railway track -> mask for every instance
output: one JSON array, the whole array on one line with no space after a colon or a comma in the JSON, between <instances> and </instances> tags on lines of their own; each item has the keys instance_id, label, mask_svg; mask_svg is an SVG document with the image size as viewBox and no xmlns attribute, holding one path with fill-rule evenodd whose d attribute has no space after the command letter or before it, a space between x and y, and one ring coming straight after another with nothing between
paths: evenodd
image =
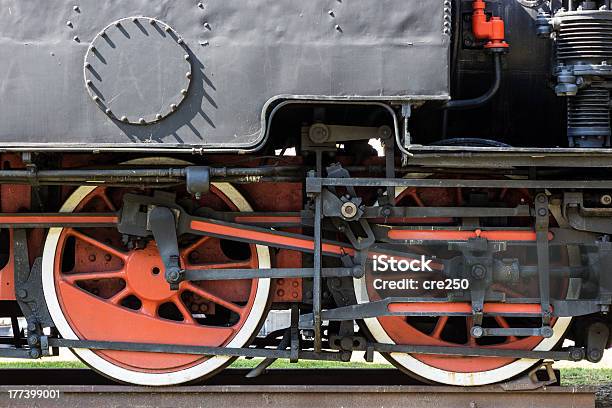
<instances>
[{"instance_id":1,"label":"railway track","mask_svg":"<svg viewBox=\"0 0 612 408\"><path fill-rule=\"evenodd\" d=\"M327 408L340 407L403 407L453 407L483 408L488 407L545 407L563 408L606 407L606 401L596 401L595 389L591 387L572 387L550 386L534 390L518 390L508 391L498 385L469 388L424 385L391 369L274 369L255 379L245 379L247 369L229 369L202 384L173 387L156 388L119 385L89 370L61 369L9 369L0 371L0 407L122 407L126 406L137 407L212 407L217 408L236 407L323 407ZM32 389L43 395L44 390L52 391L53 397L47 391L47 398L32 397Z\"/></svg>"}]
</instances>

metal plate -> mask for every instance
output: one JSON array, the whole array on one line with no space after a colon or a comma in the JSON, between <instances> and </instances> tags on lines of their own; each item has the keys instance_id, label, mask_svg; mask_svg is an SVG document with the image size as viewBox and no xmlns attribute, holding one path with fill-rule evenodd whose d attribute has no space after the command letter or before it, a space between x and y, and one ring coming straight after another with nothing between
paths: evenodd
<instances>
[{"instance_id":1,"label":"metal plate","mask_svg":"<svg viewBox=\"0 0 612 408\"><path fill-rule=\"evenodd\" d=\"M450 10L443 0L354 0L341 2L334 0L234 0L212 1L175 0L133 0L111 1L87 0L0 0L0 60L8 62L0 65L0 100L5 101L0 112L0 149L103 151L189 152L256 149L265 141L270 111L282 101L312 101L354 103L447 100L449 95L448 62L450 39L447 26ZM190 55L192 76L187 97L173 114L154 123L155 114L164 114L171 101L186 85L179 85L187 71L180 46L134 31L128 16L147 16L171 25L183 38ZM86 58L103 71L98 84L107 103L118 118L126 115L128 123L107 116L83 87L83 63L92 42L102 50L109 66L95 62L95 53ZM161 81L153 73L138 71L133 82L112 76L135 59L138 67L145 61L157 62L155 58L174 61L167 67L157 67L155 71L169 80ZM111 23L119 19L138 40L123 38ZM115 49L96 36L107 26ZM142 116L145 125L137 124Z\"/></svg>"},{"instance_id":2,"label":"metal plate","mask_svg":"<svg viewBox=\"0 0 612 408\"><path fill-rule=\"evenodd\" d=\"M115 21L99 33L92 42L85 57L84 68L85 83L92 100L109 116L125 123L146 125L161 120L176 111L187 95L191 78L191 67L190 56L183 40L176 31L162 21L146 17L131 17Z\"/></svg>"}]
</instances>

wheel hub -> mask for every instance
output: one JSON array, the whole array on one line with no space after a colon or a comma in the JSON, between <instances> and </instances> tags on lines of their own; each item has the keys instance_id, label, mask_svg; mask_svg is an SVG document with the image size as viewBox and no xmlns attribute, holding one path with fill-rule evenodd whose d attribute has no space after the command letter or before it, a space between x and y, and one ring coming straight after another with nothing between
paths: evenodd
<instances>
[{"instance_id":1,"label":"wheel hub","mask_svg":"<svg viewBox=\"0 0 612 408\"><path fill-rule=\"evenodd\" d=\"M176 291L171 290L169 285L165 278L163 271L163 262L154 243L150 243L145 249L132 251L126 261L126 285L136 297L155 302L162 302L170 300L175 295Z\"/></svg>"}]
</instances>

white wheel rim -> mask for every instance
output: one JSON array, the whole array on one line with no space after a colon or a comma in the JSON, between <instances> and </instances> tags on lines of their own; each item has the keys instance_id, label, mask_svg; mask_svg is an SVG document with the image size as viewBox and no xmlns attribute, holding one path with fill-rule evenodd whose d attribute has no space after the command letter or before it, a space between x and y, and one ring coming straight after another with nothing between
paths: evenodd
<instances>
[{"instance_id":1,"label":"white wheel rim","mask_svg":"<svg viewBox=\"0 0 612 408\"><path fill-rule=\"evenodd\" d=\"M513 377L527 370L535 364L538 360L523 358L496 369L485 371L468 373L443 370L427 365L409 354L401 353L391 353L390 357L398 364L407 370L430 381L451 385L472 386L491 384L503 381ZM566 317L556 318L553 328L553 336L542 340L533 350L540 351L549 351L558 343L569 326L572 318ZM376 318L367 318L363 320L368 330L377 342L388 344L396 344L390 337ZM356 299L358 304L366 303L370 301L367 290L365 277L353 280ZM572 278L568 290L568 298L576 298L578 285Z\"/></svg>"},{"instance_id":2,"label":"white wheel rim","mask_svg":"<svg viewBox=\"0 0 612 408\"><path fill-rule=\"evenodd\" d=\"M143 385L157 386L178 384L194 380L205 376L224 366L233 357L225 356L215 356L193 366L180 371L165 373L149 373L131 370L114 365L89 349L73 349L74 353L88 365L106 375L120 381ZM42 267L42 280L44 296L51 316L61 336L66 339L79 339L68 322L60 306L55 287L54 268L56 251L63 228L51 228L48 233L44 248ZM266 309L270 291L270 278L258 279L257 288L252 308L243 325L226 346L230 348L237 348L245 346L258 328ZM229 183L212 183L216 188L229 198L239 211L248 212L253 211L252 207L240 193ZM94 190L96 186L79 187L68 199L61 208L59 212L72 212L84 198ZM269 250L266 246L256 245L257 255L260 269L268 269L271 265Z\"/></svg>"},{"instance_id":3,"label":"white wheel rim","mask_svg":"<svg viewBox=\"0 0 612 408\"><path fill-rule=\"evenodd\" d=\"M443 370L426 364L409 354L403 353L389 353L390 358L407 370L425 379L439 383L451 385L474 386L496 383L509 379L531 368L538 360L522 358L497 369L478 372L467 373ZM571 323L571 317L562 317L556 319L553 329L553 336L542 340L533 350L538 351L549 351L560 341ZM377 342L388 344L396 344L389 336L380 323L377 318L367 318L362 320L370 333ZM365 276L359 279L353 278L355 296L358 304L366 303L370 301L367 291L366 280ZM570 279L566 299L577 299L580 289L580 282L576 279ZM397 198L406 188L397 188L395 192Z\"/></svg>"}]
</instances>

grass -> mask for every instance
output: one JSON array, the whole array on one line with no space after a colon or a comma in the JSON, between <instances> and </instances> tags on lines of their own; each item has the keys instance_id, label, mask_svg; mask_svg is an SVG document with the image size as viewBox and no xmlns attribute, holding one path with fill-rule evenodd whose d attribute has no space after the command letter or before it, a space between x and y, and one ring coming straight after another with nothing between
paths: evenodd
<instances>
[{"instance_id":1,"label":"grass","mask_svg":"<svg viewBox=\"0 0 612 408\"><path fill-rule=\"evenodd\" d=\"M561 385L568 386L588 385L592 386L612 384L612 369L608 368L563 368L561 371ZM319 368L323 369L328 368L388 368L393 367L388 364L364 363L359 362L341 363L318 361L301 361L295 364L289 363L289 360L277 360L270 368ZM0 369L5 368L87 368L84 364L79 361L24 361L16 360L14 361L4 361L0 362ZM262 359L238 359L230 366L233 368L254 368Z\"/></svg>"}]
</instances>

